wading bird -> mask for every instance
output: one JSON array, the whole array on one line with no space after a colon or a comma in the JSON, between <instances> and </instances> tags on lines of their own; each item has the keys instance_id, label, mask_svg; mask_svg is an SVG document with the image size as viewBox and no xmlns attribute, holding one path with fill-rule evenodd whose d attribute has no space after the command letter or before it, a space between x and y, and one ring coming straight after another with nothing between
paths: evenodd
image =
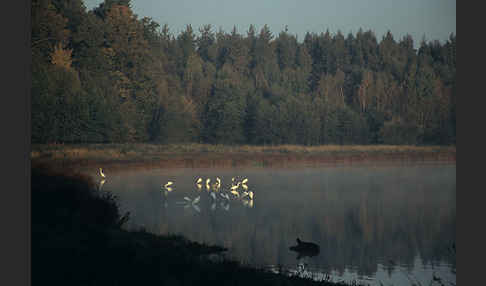
<instances>
[{"instance_id":1,"label":"wading bird","mask_svg":"<svg viewBox=\"0 0 486 286\"><path fill-rule=\"evenodd\" d=\"M173 182L172 181L168 181L164 186L166 188L167 188L173 184Z\"/></svg>"},{"instance_id":2,"label":"wading bird","mask_svg":"<svg viewBox=\"0 0 486 286\"><path fill-rule=\"evenodd\" d=\"M234 185L231 187L231 191L237 190L239 187L241 183L239 181L237 185Z\"/></svg>"},{"instance_id":3,"label":"wading bird","mask_svg":"<svg viewBox=\"0 0 486 286\"><path fill-rule=\"evenodd\" d=\"M235 190L231 190L233 191L229 192L238 197L240 197L239 193Z\"/></svg>"},{"instance_id":4,"label":"wading bird","mask_svg":"<svg viewBox=\"0 0 486 286\"><path fill-rule=\"evenodd\" d=\"M210 180L210 178L207 178L206 183L206 189L209 190L210 190L210 184L209 186Z\"/></svg>"},{"instance_id":5,"label":"wading bird","mask_svg":"<svg viewBox=\"0 0 486 286\"><path fill-rule=\"evenodd\" d=\"M99 168L99 172L101 176L101 177L105 178L106 177L102 170L102 168Z\"/></svg>"},{"instance_id":6,"label":"wading bird","mask_svg":"<svg viewBox=\"0 0 486 286\"><path fill-rule=\"evenodd\" d=\"M201 179L203 178L199 177L196 182L196 184L201 184L203 180Z\"/></svg>"}]
</instances>

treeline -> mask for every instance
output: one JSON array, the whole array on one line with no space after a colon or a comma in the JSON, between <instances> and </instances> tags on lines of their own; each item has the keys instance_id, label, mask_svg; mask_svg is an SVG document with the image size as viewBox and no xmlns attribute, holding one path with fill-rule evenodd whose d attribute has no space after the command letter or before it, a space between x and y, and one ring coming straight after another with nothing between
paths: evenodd
<instances>
[{"instance_id":1,"label":"treeline","mask_svg":"<svg viewBox=\"0 0 486 286\"><path fill-rule=\"evenodd\" d=\"M427 42L423 40L418 50L414 49L412 37L408 35L397 42L389 31L379 42L372 31L359 31L355 34L307 33L301 42L286 29L274 36L266 25L259 32L252 24L243 35L234 28L230 33L221 30L215 31L211 25L203 25L197 33L189 24L179 35L172 35L167 25L161 26L149 18L138 19L131 9L129 0L107 0L88 12L81 0L32 0L32 117L32 143L150 142L171 143L189 142L234 144L456 144L456 35L443 44L437 41Z\"/></svg>"}]
</instances>

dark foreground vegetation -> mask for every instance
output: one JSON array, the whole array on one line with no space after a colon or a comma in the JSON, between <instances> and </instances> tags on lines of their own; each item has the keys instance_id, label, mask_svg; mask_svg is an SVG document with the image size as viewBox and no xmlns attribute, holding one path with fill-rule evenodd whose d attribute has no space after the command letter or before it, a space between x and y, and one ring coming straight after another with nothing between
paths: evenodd
<instances>
[{"instance_id":1,"label":"dark foreground vegetation","mask_svg":"<svg viewBox=\"0 0 486 286\"><path fill-rule=\"evenodd\" d=\"M142 231L126 231L120 227L129 219L129 214L121 215L114 197L108 193L102 194L98 193L89 178L73 173L67 175L45 168L32 168L32 285L218 285L336 285L326 282L316 282L312 280L275 274L259 269L254 269L226 259L210 260L208 254L217 254L225 251L222 247L203 245L189 241L179 236L159 236Z\"/></svg>"},{"instance_id":2,"label":"dark foreground vegetation","mask_svg":"<svg viewBox=\"0 0 486 286\"><path fill-rule=\"evenodd\" d=\"M31 8L32 80L32 143L109 143L142 142L174 143L189 142L216 144L287 144L310 145L335 144L423 144L448 145L456 143L456 35L444 43L423 40L417 50L410 35L395 40L390 31L380 40L370 31L359 30L354 34L309 33L300 41L286 29L274 36L266 25L258 31L252 24L243 34L234 29L230 33L205 25L197 32L190 25L178 35L171 34L168 25L161 26L149 18L139 18L133 14L129 0L106 0L93 10L87 11L81 0L33 0Z\"/></svg>"}]
</instances>

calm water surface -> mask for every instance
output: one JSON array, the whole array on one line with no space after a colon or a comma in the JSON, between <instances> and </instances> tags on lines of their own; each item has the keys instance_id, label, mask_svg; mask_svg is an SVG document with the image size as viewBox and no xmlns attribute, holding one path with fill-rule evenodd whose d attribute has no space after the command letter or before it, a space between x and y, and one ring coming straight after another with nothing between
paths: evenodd
<instances>
[{"instance_id":1,"label":"calm water surface","mask_svg":"<svg viewBox=\"0 0 486 286\"><path fill-rule=\"evenodd\" d=\"M222 245L230 249L226 256L251 265L297 272L301 275L321 279L327 274L332 281L357 281L378 285L412 285L416 281L428 286L434 275L441 278L444 284L456 283L456 266L455 251L450 248L455 243L456 223L456 164L420 164L422 165L348 166L309 168L247 168L165 169L137 171L124 171L109 175L101 190L111 191L118 196L122 211L130 211L131 217L128 228L144 228L151 232L161 234L181 234L194 241ZM211 178L211 185L218 176L222 181L222 189L230 189L231 177L248 178L248 188L254 192L253 201L238 199L225 200L219 194L214 201L204 184L200 191L194 183L198 177ZM288 248L295 245L297 237L304 241L310 241L320 245L320 252L314 256L301 256ZM169 181L174 181L173 190L165 195L163 185ZM193 204L184 199L185 196L192 200L199 196L200 202Z\"/></svg>"}]
</instances>

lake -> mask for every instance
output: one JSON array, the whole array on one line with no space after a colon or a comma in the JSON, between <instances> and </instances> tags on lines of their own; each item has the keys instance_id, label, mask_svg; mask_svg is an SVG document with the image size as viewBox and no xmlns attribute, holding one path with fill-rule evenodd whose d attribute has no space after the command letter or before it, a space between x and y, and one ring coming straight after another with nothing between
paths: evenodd
<instances>
[{"instance_id":1,"label":"lake","mask_svg":"<svg viewBox=\"0 0 486 286\"><path fill-rule=\"evenodd\" d=\"M126 226L129 230L144 227L148 231L159 234L181 234L191 240L228 247L226 257L235 259L245 264L293 273L318 279L350 282L355 281L373 285L411 285L417 282L427 286L436 276L445 284L456 283L456 263L455 252L456 230L456 164L399 164L386 164L340 165L303 168L187 168L120 171L112 174L105 170L108 176L101 191L112 191L118 198L122 212L130 211L130 220ZM242 198L226 192L231 186L233 176L236 184L246 177L248 190L254 192L253 200ZM289 247L297 245L296 238L306 242L313 242L319 246L318 253L307 254L290 250ZM205 181L209 177L211 186L218 176L221 180L221 188L207 191ZM174 182L170 193L163 186L169 181ZM200 189L195 185L198 177L204 179ZM229 200L220 194L229 194ZM243 191L240 184L239 190L240 196Z\"/></svg>"}]
</instances>

